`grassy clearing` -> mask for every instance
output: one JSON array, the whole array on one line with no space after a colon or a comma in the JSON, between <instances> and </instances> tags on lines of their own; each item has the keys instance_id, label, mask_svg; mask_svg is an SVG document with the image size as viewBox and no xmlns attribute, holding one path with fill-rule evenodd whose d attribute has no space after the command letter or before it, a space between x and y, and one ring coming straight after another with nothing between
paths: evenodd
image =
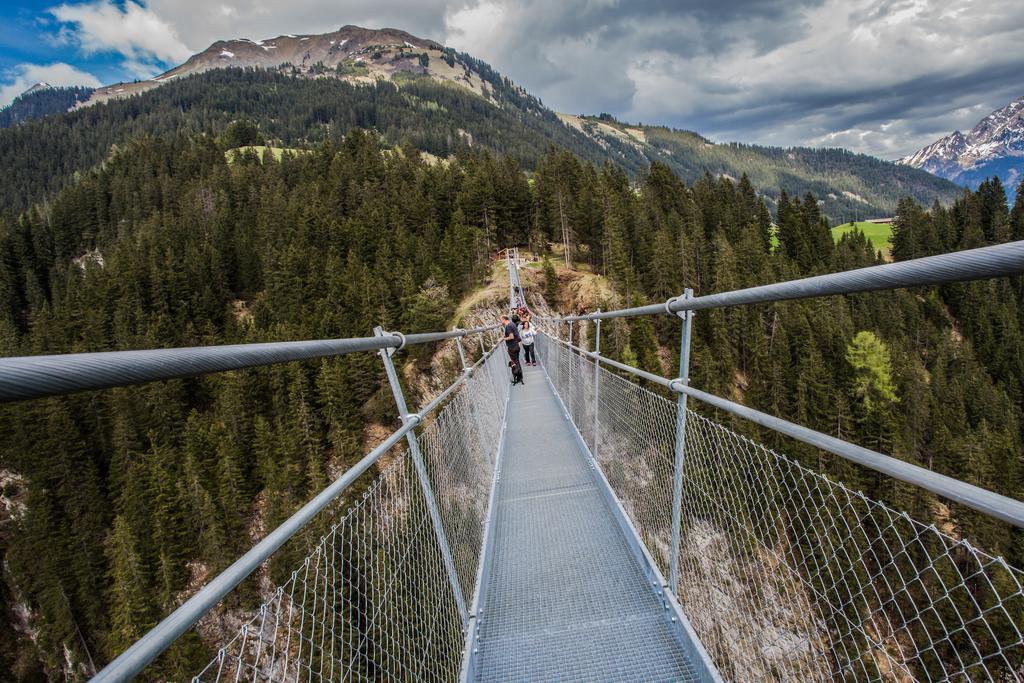
<instances>
[{"instance_id":1,"label":"grassy clearing","mask_svg":"<svg viewBox=\"0 0 1024 683\"><path fill-rule=\"evenodd\" d=\"M834 242L838 243L842 236L851 232L855 229L865 234L875 250L880 250L885 258L889 258L891 246L891 224L880 224L865 222L850 222L832 228L831 232ZM779 247L779 241L777 227L773 225L770 231L770 242L772 253Z\"/></svg>"},{"instance_id":2,"label":"grassy clearing","mask_svg":"<svg viewBox=\"0 0 1024 683\"><path fill-rule=\"evenodd\" d=\"M847 234L855 229L861 232L868 238L874 249L882 251L884 256L888 258L891 246L890 240L892 235L891 224L880 224L864 222L850 222L835 227L831 230L834 241L838 242L842 235Z\"/></svg>"},{"instance_id":3,"label":"grassy clearing","mask_svg":"<svg viewBox=\"0 0 1024 683\"><path fill-rule=\"evenodd\" d=\"M496 304L503 308L507 305L508 289L508 272L504 260L499 260L493 264L490 276L486 285L469 294L458 306L453 317L453 324L458 325L465 319L473 309Z\"/></svg>"}]
</instances>

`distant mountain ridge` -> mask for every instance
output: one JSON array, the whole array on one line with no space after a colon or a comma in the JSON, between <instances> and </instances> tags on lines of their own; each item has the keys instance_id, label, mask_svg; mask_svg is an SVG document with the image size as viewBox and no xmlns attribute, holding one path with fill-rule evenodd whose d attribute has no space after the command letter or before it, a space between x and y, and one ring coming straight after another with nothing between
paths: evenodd
<instances>
[{"instance_id":1,"label":"distant mountain ridge","mask_svg":"<svg viewBox=\"0 0 1024 683\"><path fill-rule=\"evenodd\" d=\"M528 171L549 146L564 148L595 164L612 161L636 178L653 162L662 162L689 184L705 174L737 179L746 173L756 190L773 207L781 190L799 197L811 192L821 203L823 212L837 223L865 217L891 215L900 199L908 195L926 206L937 200L948 204L962 191L956 185L926 172L838 149L772 148L734 143L715 143L695 133L656 126L634 126L605 115L595 117L558 114L482 60L397 29L373 30L350 25L321 35L285 35L266 40L238 39L217 41L178 66L149 80L104 86L58 108L51 106L44 114L72 109L73 133L56 125L39 139L23 142L24 146L54 148L45 159L27 159L13 151L5 155L0 137L0 162L31 167L14 179L0 180L0 208L19 210L105 157L111 144L119 145L140 134L167 134L183 129L215 132L235 118L248 117L284 146L310 146L353 127L375 127L391 145L410 142L440 157L472 146L511 155ZM248 78L243 73L287 76L292 100L257 92L260 82L282 93L280 79ZM22 97L27 102L49 96L49 89ZM393 86L400 92L397 99L380 89ZM218 72L235 72L238 76L209 78ZM109 113L91 105L117 105ZM173 94L156 96L174 83ZM95 142L84 142L81 135L94 136ZM242 103L255 95L259 102Z\"/></svg>"},{"instance_id":2,"label":"distant mountain ridge","mask_svg":"<svg viewBox=\"0 0 1024 683\"><path fill-rule=\"evenodd\" d=\"M736 180L745 173L771 207L775 205L780 188L797 197L811 191L823 204L825 213L836 223L891 214L898 200L908 195L927 205L937 198L944 203L951 202L963 190L947 180L870 156L839 148L771 147L733 142L715 143L696 132L669 128L665 126L623 123L604 113L596 117L559 114L562 121L610 149L623 146L633 148L650 160L667 164L688 184L706 173Z\"/></svg>"},{"instance_id":3,"label":"distant mountain ridge","mask_svg":"<svg viewBox=\"0 0 1024 683\"><path fill-rule=\"evenodd\" d=\"M87 87L55 87L47 83L36 83L20 95L9 105L0 109L0 128L4 128L31 120L67 111L88 100L92 95L94 89Z\"/></svg>"},{"instance_id":4,"label":"distant mountain ridge","mask_svg":"<svg viewBox=\"0 0 1024 683\"><path fill-rule=\"evenodd\" d=\"M897 163L925 170L963 185L976 187L988 177L998 176L1008 191L1012 193L1024 177L1024 95L988 115L968 132L955 131L914 153L901 159Z\"/></svg>"},{"instance_id":5,"label":"distant mountain ridge","mask_svg":"<svg viewBox=\"0 0 1024 683\"><path fill-rule=\"evenodd\" d=\"M119 83L97 89L86 105L142 93L176 79L216 69L233 67L278 70L289 74L310 77L333 76L355 83L372 83L378 80L393 80L404 75L426 75L436 80L454 83L486 98L493 96L493 89L487 87L479 69L465 59L457 61L455 51L432 40L420 38L401 30L391 28L371 29L346 24L335 32L320 34L287 34L264 40L244 38L218 41L173 69L145 81Z\"/></svg>"}]
</instances>

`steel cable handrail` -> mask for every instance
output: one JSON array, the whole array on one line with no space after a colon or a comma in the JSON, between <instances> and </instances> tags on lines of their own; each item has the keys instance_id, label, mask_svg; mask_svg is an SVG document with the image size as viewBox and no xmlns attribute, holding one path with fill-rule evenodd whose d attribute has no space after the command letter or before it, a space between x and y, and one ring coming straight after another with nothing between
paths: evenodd
<instances>
[{"instance_id":1,"label":"steel cable handrail","mask_svg":"<svg viewBox=\"0 0 1024 683\"><path fill-rule=\"evenodd\" d=\"M416 413L410 414L401 426L369 453L258 543L99 672L92 680L98 682L127 681L139 673L169 647L174 641L191 628L211 609L314 517L339 496L387 452L404 438L458 388L464 384L472 373L463 373L447 388ZM472 330L458 330L448 333L439 333L443 339L463 336L490 328L480 328ZM473 371L480 367L493 355L501 344L496 344L472 366ZM374 339L390 341L388 334ZM384 344L380 348L389 347L393 344Z\"/></svg>"},{"instance_id":2,"label":"steel cable handrail","mask_svg":"<svg viewBox=\"0 0 1024 683\"><path fill-rule=\"evenodd\" d=\"M0 358L0 403L164 380L293 361L337 356L362 351L371 351L387 348L401 349L406 346L468 336L498 328L494 325L467 330L411 334L392 332L382 337L373 337L243 344L161 349L30 356Z\"/></svg>"},{"instance_id":3,"label":"steel cable handrail","mask_svg":"<svg viewBox=\"0 0 1024 683\"><path fill-rule=\"evenodd\" d=\"M682 393L702 402L841 457L886 475L914 485L1021 528L1024 528L1024 502L966 483L885 454L862 447L782 419L689 386L678 379L668 379L588 351L550 335L545 336L588 358L660 385L676 393Z\"/></svg>"},{"instance_id":4,"label":"steel cable handrail","mask_svg":"<svg viewBox=\"0 0 1024 683\"><path fill-rule=\"evenodd\" d=\"M1024 274L1024 240L841 272L690 298L674 297L663 303L624 309L550 318L562 322L618 318L689 311L835 295L860 293L900 288L946 284L956 282L1013 275Z\"/></svg>"}]
</instances>

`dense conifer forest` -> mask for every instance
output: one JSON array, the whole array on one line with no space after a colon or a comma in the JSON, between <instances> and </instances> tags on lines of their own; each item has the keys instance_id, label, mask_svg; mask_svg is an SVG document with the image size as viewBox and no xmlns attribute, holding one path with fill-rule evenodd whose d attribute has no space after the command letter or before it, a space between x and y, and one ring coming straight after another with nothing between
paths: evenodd
<instances>
[{"instance_id":1,"label":"dense conifer forest","mask_svg":"<svg viewBox=\"0 0 1024 683\"><path fill-rule=\"evenodd\" d=\"M746 172L759 194L770 199L774 213L780 187L801 195L813 191L835 223L856 217L891 215L899 198L910 196L927 205L937 198L948 204L958 192L956 185L924 172L841 150L782 149L745 145L715 145L692 133L649 127L650 146L638 146L614 137L589 135L563 124L553 111L506 80L484 62L450 51L446 56L480 75L490 86L488 100L449 82L403 73L396 83L352 84L318 72L307 78L263 70L219 69L169 82L141 95L87 107L0 130L0 211L22 211L34 202L46 200L75 177L107 159L119 147L141 135L218 134L234 119L247 119L257 124L267 139L286 147L310 147L328 139L337 141L352 128L375 128L392 145L407 144L439 156L481 149L513 157L525 170L532 170L552 146L568 150L597 165L609 160L622 167L635 181L654 160L664 163L690 184L706 171L738 178ZM45 90L27 96L22 108L35 99L52 97Z\"/></svg>"},{"instance_id":2,"label":"dense conifer forest","mask_svg":"<svg viewBox=\"0 0 1024 683\"><path fill-rule=\"evenodd\" d=\"M493 135L500 155L456 145L444 128L402 126L402 135L416 144L391 150L388 122L410 110L387 103L448 95L443 85L365 88L380 110L350 101L346 116L351 125L377 125L384 135L352 129L342 138L326 130L341 114L313 101L317 82L304 83L311 100L294 102L295 116L259 128L278 139L324 131L311 153L259 157L246 152L226 161L225 148L253 141L254 126L235 122L216 137L193 130L230 117L186 98L236 98L236 90L200 87L198 78L156 90L186 123L137 99L13 129L24 145L45 133L84 163L125 131L156 130L120 147L93 171L46 185L39 166L25 165L26 178L7 182L3 197L11 208L18 184L65 188L0 223L0 355L17 355L368 335L376 324L413 333L450 325L458 301L484 280L495 249L516 244L544 252L566 233L576 267L607 275L617 294L609 306L662 301L690 286L700 294L879 263L880 257L857 233L834 244L815 196L778 195L778 249L770 245L771 214L748 178L702 177L688 187L664 164L654 163L635 184L621 166L584 161L572 149L542 151L540 139L483 103L476 136ZM364 452L364 424L395 417L379 361L371 353L8 405L0 408L0 459L5 496L26 506L0 529L3 566L0 666L19 681L86 677L168 613L195 583L224 567L252 544L252 526L271 529ZM1024 302L1019 278L697 314L692 376L694 386L1011 496L1024 498L1021 452L1024 369ZM901 201L892 251L896 260L1024 238L1024 191L1011 211L999 182L989 182L947 207ZM925 520L937 519L935 499L739 423L742 430L870 495ZM667 317L609 324L601 349L615 358L669 376L678 323ZM1022 533L951 504L941 521L988 551L1024 566ZM251 107L257 121L264 101L296 95L288 80L263 73L208 75L253 88L231 106ZM190 635L164 658L152 675L183 680L209 658L211 644ZM82 123L124 109L123 132ZM445 163L420 156L414 145L457 155ZM231 598L242 606L259 603L255 585ZM545 293L559 297L558 275L547 265ZM286 554L273 569L278 579L296 556ZM467 102L454 94L446 107Z\"/></svg>"}]
</instances>

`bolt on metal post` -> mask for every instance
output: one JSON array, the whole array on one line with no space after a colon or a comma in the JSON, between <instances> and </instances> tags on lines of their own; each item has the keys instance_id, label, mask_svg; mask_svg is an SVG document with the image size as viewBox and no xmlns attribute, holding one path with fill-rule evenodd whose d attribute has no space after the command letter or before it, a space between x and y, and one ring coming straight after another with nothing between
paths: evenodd
<instances>
[{"instance_id":1,"label":"bolt on metal post","mask_svg":"<svg viewBox=\"0 0 1024 683\"><path fill-rule=\"evenodd\" d=\"M685 455L687 395L680 391L677 398L677 418L676 422L672 522L672 537L670 567L670 591L674 594L678 594L679 568L679 555L681 528L682 484L683 480L682 471ZM681 329L681 343L679 365L679 379L684 386L688 386L693 311L686 311L678 314L682 318ZM682 299L691 299L694 291L688 287L684 292Z\"/></svg>"},{"instance_id":2,"label":"bolt on metal post","mask_svg":"<svg viewBox=\"0 0 1024 683\"><path fill-rule=\"evenodd\" d=\"M468 612L448 541L417 438L414 429L408 432L406 436L410 452L427 506L429 514L440 549L446 571L463 624L468 620ZM386 372L401 419L404 423L411 419L419 421L419 415L410 415L391 355L398 349L386 348L379 351L385 367ZM375 336L382 336L386 334L381 326L377 326L374 330Z\"/></svg>"}]
</instances>

